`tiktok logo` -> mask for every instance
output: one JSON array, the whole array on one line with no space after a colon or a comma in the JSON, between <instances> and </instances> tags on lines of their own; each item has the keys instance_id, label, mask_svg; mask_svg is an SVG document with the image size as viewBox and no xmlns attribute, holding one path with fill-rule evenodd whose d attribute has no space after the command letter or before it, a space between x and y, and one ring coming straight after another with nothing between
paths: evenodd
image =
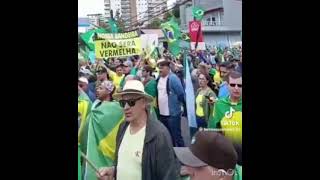
<instances>
[{"instance_id":1,"label":"tiktok logo","mask_svg":"<svg viewBox=\"0 0 320 180\"><path fill-rule=\"evenodd\" d=\"M233 114L235 111L232 107L230 107L230 111L225 112L225 117L229 119L232 118Z\"/></svg>"}]
</instances>

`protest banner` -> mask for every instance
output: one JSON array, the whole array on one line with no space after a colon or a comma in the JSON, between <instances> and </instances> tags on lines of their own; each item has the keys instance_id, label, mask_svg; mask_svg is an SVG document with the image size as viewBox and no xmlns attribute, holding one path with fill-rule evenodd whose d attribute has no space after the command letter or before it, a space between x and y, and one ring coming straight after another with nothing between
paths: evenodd
<instances>
[{"instance_id":1,"label":"protest banner","mask_svg":"<svg viewBox=\"0 0 320 180\"><path fill-rule=\"evenodd\" d=\"M129 31L131 32L117 33L97 33L97 38L101 40L102 39L128 39L138 37L140 36L140 32L138 31Z\"/></svg>"},{"instance_id":2,"label":"protest banner","mask_svg":"<svg viewBox=\"0 0 320 180\"><path fill-rule=\"evenodd\" d=\"M120 33L115 33L111 34L109 33L101 33L97 34L99 40L95 40L95 50L96 58L100 58L119 57L136 55L140 55L142 53L141 42L141 38L138 36L140 35L138 31L130 31L132 32Z\"/></svg>"}]
</instances>

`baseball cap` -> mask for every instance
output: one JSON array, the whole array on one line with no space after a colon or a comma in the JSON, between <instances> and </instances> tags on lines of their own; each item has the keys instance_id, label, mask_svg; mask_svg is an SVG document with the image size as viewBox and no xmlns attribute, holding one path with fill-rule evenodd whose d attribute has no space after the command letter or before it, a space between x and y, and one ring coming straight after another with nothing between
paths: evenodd
<instances>
[{"instance_id":1,"label":"baseball cap","mask_svg":"<svg viewBox=\"0 0 320 180\"><path fill-rule=\"evenodd\" d=\"M200 167L209 165L210 166L227 171L230 169L234 169L236 165L237 161L237 154L235 150L231 141L226 138L221 134L213 131L198 131L195 135L191 143L190 147L174 147L174 150L179 160L184 164L191 167Z\"/></svg>"},{"instance_id":2,"label":"baseball cap","mask_svg":"<svg viewBox=\"0 0 320 180\"><path fill-rule=\"evenodd\" d=\"M83 83L89 84L88 79L85 77L81 77L77 80L80 82L84 82Z\"/></svg>"}]
</instances>

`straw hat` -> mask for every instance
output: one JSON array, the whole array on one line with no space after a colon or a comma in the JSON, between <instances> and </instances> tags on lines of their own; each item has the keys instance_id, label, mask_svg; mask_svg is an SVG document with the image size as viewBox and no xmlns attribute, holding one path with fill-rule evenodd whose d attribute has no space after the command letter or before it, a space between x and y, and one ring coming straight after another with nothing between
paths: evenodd
<instances>
[{"instance_id":1,"label":"straw hat","mask_svg":"<svg viewBox=\"0 0 320 180\"><path fill-rule=\"evenodd\" d=\"M123 90L118 93L115 93L113 96L113 98L117 100L121 100L123 96L123 95L130 94L134 94L144 96L145 98L148 102L152 102L153 100L152 96L151 96L144 91L144 86L141 81L135 80L130 80L125 83Z\"/></svg>"}]
</instances>

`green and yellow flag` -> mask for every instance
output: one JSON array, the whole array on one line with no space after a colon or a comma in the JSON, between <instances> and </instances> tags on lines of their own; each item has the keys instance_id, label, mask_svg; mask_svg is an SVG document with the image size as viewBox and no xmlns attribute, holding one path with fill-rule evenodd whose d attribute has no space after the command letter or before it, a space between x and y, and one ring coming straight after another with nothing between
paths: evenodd
<instances>
[{"instance_id":1,"label":"green and yellow flag","mask_svg":"<svg viewBox=\"0 0 320 180\"><path fill-rule=\"evenodd\" d=\"M204 10L202 8L198 7L193 7L192 9L192 13L194 17L198 20L202 20L202 19L204 15Z\"/></svg>"},{"instance_id":2,"label":"green and yellow flag","mask_svg":"<svg viewBox=\"0 0 320 180\"><path fill-rule=\"evenodd\" d=\"M93 38L96 32L97 33L104 33L108 32L106 30L102 28L100 28L92 30L80 35L81 38L88 47L90 51L93 51L95 48L94 49L95 45Z\"/></svg>"},{"instance_id":3,"label":"green and yellow flag","mask_svg":"<svg viewBox=\"0 0 320 180\"><path fill-rule=\"evenodd\" d=\"M115 155L116 141L116 137L117 133L120 123L124 121L124 116L123 111L118 102L112 101L114 102L100 102L97 107L92 109L88 121L89 125L87 143L87 157L97 168L113 166ZM96 180L96 173L89 165L85 165L85 173L84 180Z\"/></svg>"},{"instance_id":4,"label":"green and yellow flag","mask_svg":"<svg viewBox=\"0 0 320 180\"><path fill-rule=\"evenodd\" d=\"M175 56L177 56L180 52L180 40L182 36L180 30L180 28L177 22L175 21L173 17L172 16L170 20L166 22L161 24L161 27L164 34L166 38L168 43L169 51Z\"/></svg>"}]
</instances>

